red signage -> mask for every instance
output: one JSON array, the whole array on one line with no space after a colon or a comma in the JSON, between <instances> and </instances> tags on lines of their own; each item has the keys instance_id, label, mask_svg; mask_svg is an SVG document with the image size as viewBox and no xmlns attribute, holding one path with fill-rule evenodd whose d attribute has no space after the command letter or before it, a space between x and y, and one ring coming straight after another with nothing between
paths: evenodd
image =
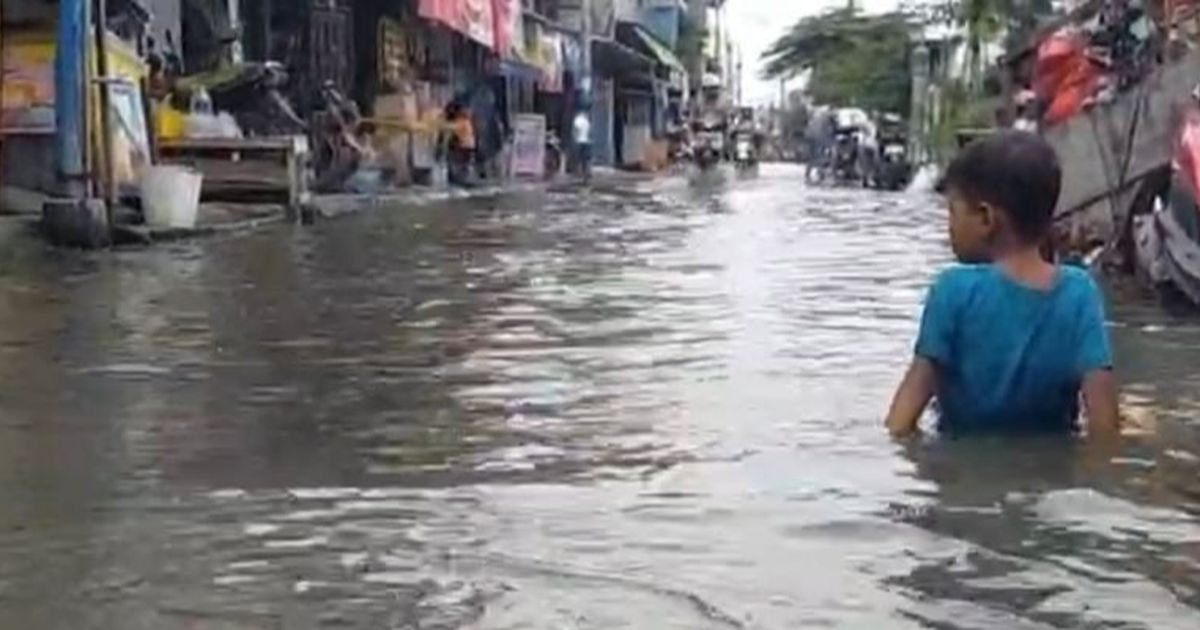
<instances>
[{"instance_id":1,"label":"red signage","mask_svg":"<svg viewBox=\"0 0 1200 630\"><path fill-rule=\"evenodd\" d=\"M494 48L501 57L508 57L511 53L514 35L514 17L520 20L521 5L519 0L494 0L493 4L494 30Z\"/></svg>"},{"instance_id":2,"label":"red signage","mask_svg":"<svg viewBox=\"0 0 1200 630\"><path fill-rule=\"evenodd\" d=\"M493 7L493 0L419 0L418 13L421 17L441 23L490 48L495 48L495 27Z\"/></svg>"}]
</instances>

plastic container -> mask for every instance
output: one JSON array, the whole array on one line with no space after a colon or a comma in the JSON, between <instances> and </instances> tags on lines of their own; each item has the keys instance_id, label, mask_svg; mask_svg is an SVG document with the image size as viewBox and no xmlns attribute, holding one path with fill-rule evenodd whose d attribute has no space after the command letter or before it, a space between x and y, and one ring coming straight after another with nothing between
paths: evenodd
<instances>
[{"instance_id":1,"label":"plastic container","mask_svg":"<svg viewBox=\"0 0 1200 630\"><path fill-rule=\"evenodd\" d=\"M156 131L159 139L166 140L176 140L184 137L185 133L185 114L181 111L173 107L168 103L165 102L156 109Z\"/></svg>"},{"instance_id":2,"label":"plastic container","mask_svg":"<svg viewBox=\"0 0 1200 630\"><path fill-rule=\"evenodd\" d=\"M141 182L142 204L147 226L188 229L194 228L198 211L203 175L193 170L178 166L154 166L146 169Z\"/></svg>"}]
</instances>

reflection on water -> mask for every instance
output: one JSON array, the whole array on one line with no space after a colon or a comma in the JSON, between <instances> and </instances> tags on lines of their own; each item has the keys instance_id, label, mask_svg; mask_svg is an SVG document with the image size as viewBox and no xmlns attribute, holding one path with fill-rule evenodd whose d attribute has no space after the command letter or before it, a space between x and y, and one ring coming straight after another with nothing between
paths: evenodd
<instances>
[{"instance_id":1,"label":"reflection on water","mask_svg":"<svg viewBox=\"0 0 1200 630\"><path fill-rule=\"evenodd\" d=\"M689 182L678 179L369 213L307 229L286 228L153 250L90 255L49 251L22 239L7 247L0 265L0 628L681 628L907 627L954 628L1200 628L1200 448L1196 428L1200 318L1164 311L1132 292L1118 290L1113 331L1130 402L1144 420L1119 456L1107 457L1068 440L936 440L901 447L884 438L879 416L907 354L924 286L947 257L940 204L923 196L803 189L795 169L776 167L755 178Z\"/></svg>"}]
</instances>

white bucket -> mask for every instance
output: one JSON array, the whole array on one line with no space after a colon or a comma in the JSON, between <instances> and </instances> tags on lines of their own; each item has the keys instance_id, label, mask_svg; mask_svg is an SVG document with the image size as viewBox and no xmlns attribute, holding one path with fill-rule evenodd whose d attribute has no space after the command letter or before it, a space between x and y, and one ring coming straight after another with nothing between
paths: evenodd
<instances>
[{"instance_id":1,"label":"white bucket","mask_svg":"<svg viewBox=\"0 0 1200 630\"><path fill-rule=\"evenodd\" d=\"M155 227L162 227L190 229L195 226L203 177L201 173L188 168L177 166L154 166L147 169L143 175L141 186L142 205L147 225Z\"/></svg>"}]
</instances>

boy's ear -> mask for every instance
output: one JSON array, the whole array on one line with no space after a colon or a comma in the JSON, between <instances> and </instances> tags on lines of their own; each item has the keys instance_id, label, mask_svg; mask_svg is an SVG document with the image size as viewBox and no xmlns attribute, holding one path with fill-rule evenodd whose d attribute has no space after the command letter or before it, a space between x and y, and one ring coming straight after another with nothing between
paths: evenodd
<instances>
[{"instance_id":1,"label":"boy's ear","mask_svg":"<svg viewBox=\"0 0 1200 630\"><path fill-rule=\"evenodd\" d=\"M981 201L977 203L977 208L983 227L990 232L998 226L1000 221L1000 214L996 207L989 203Z\"/></svg>"}]
</instances>

